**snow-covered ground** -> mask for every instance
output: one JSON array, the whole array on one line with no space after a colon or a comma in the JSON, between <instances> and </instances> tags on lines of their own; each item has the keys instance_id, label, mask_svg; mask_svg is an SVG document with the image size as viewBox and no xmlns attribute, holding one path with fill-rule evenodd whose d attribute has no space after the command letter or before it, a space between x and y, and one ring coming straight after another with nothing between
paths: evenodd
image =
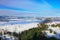
<instances>
[{"instance_id":1,"label":"snow-covered ground","mask_svg":"<svg viewBox=\"0 0 60 40\"><path fill-rule=\"evenodd\" d=\"M0 29L9 30L7 31L13 32L14 32L14 31L18 33L19 32L21 32L25 30L29 30L28 29L37 27L37 24L39 23L29 23L27 24L18 24L8 25L0 26Z\"/></svg>"},{"instance_id":2,"label":"snow-covered ground","mask_svg":"<svg viewBox=\"0 0 60 40\"><path fill-rule=\"evenodd\" d=\"M34 19L9 19L12 21L6 22L0 22L0 29L2 29L7 30L12 32L16 31L17 32L21 32L25 30L29 30L27 29L38 27L37 25L39 21L40 23L40 20ZM14 22L14 20L15 20L15 21Z\"/></svg>"},{"instance_id":3,"label":"snow-covered ground","mask_svg":"<svg viewBox=\"0 0 60 40\"><path fill-rule=\"evenodd\" d=\"M28 30L29 29L38 27L37 24L39 23L30 23L28 24L23 24L19 25L22 26L20 28L20 32L25 31L23 30Z\"/></svg>"},{"instance_id":4,"label":"snow-covered ground","mask_svg":"<svg viewBox=\"0 0 60 40\"><path fill-rule=\"evenodd\" d=\"M20 21L15 21L15 22L14 21L10 21L9 23L13 23L13 22L16 23L17 22L17 24L9 24L7 23L9 25L2 25L2 26L0 26L0 29L4 29L4 30L7 30L11 32L14 32L14 31L18 33L20 32L21 33L22 31L28 30L28 29L35 28L39 26L37 25L38 23L37 22L32 22L32 23L24 23L24 24L19 24L20 23ZM57 38L60 38L60 27L51 27L52 24L55 24L56 25L56 24L60 24L60 22L59 21L54 21L54 22L47 23L48 26L48 29L51 29L52 30L52 33L50 33L50 31L48 30L45 31L46 32L47 36L52 37L53 36ZM32 20L27 20L26 22L28 21L28 22L31 22ZM56 34L53 33L56 32ZM35 19L34 21L36 21ZM25 21L22 21L25 22ZM3 24L3 23L0 23ZM5 22L6 23L6 22Z\"/></svg>"},{"instance_id":5,"label":"snow-covered ground","mask_svg":"<svg viewBox=\"0 0 60 40\"><path fill-rule=\"evenodd\" d=\"M47 35L47 38L49 36L50 37L54 37L60 39L60 27L57 26L55 27L50 26L53 24L57 25L55 24L60 24L60 22L56 21L57 22L53 22L47 23L48 27L48 30L45 31ZM52 32L53 33L50 33L50 29ZM54 32L55 32L55 33L54 34Z\"/></svg>"}]
</instances>

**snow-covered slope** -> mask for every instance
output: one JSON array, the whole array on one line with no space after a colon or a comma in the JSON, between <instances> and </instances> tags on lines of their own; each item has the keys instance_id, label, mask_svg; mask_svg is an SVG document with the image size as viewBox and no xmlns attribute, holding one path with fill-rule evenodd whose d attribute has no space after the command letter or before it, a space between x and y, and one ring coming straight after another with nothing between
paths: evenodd
<instances>
[{"instance_id":1,"label":"snow-covered slope","mask_svg":"<svg viewBox=\"0 0 60 40\"><path fill-rule=\"evenodd\" d=\"M0 29L9 30L7 31L13 32L14 32L14 31L18 33L19 32L21 32L25 30L29 30L28 29L37 27L37 24L39 23L28 23L26 24L16 24L4 25L0 26Z\"/></svg>"},{"instance_id":2,"label":"snow-covered slope","mask_svg":"<svg viewBox=\"0 0 60 40\"><path fill-rule=\"evenodd\" d=\"M58 21L56 21L54 22L47 23L48 27L48 30L45 31L47 35L47 38L49 36L50 37L54 37L60 39L60 27L57 26L55 27L50 26L53 24L56 25L56 24L60 24L60 22ZM50 32L51 30L51 34Z\"/></svg>"}]
</instances>

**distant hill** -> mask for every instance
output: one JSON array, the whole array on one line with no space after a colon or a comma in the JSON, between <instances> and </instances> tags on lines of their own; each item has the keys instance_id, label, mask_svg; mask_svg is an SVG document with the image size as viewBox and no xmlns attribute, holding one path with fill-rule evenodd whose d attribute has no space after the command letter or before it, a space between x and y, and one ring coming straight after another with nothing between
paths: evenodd
<instances>
[{"instance_id":1,"label":"distant hill","mask_svg":"<svg viewBox=\"0 0 60 40\"><path fill-rule=\"evenodd\" d=\"M34 19L41 20L50 19L54 21L60 21L60 17L23 17L11 16L7 16L3 15L5 16L0 16L0 22L4 22L15 21L12 19ZM11 19L13 20L10 20Z\"/></svg>"}]
</instances>

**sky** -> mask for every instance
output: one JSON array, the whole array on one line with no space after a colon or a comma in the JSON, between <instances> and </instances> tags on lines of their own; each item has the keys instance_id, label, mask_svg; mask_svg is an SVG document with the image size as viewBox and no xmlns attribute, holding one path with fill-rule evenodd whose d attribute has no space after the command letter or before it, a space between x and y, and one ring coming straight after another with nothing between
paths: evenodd
<instances>
[{"instance_id":1,"label":"sky","mask_svg":"<svg viewBox=\"0 0 60 40\"><path fill-rule=\"evenodd\" d=\"M4 15L15 16L25 16L38 17L60 17L60 0L0 0L0 15Z\"/></svg>"}]
</instances>

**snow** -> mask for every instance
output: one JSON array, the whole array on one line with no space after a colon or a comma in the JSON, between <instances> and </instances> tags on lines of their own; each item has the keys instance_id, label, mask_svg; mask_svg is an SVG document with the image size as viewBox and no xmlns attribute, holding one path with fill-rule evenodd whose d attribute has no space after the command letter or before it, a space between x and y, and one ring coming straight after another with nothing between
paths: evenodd
<instances>
[{"instance_id":1,"label":"snow","mask_svg":"<svg viewBox=\"0 0 60 40\"><path fill-rule=\"evenodd\" d=\"M21 27L20 28L20 32L25 31L23 30L28 30L29 29L38 27L37 24L39 23L31 23L29 24L24 24L26 25L22 24L20 25Z\"/></svg>"},{"instance_id":2,"label":"snow","mask_svg":"<svg viewBox=\"0 0 60 40\"><path fill-rule=\"evenodd\" d=\"M46 31L46 36L49 37L55 36L56 35L52 32L51 34L50 31L46 30L45 33Z\"/></svg>"},{"instance_id":3,"label":"snow","mask_svg":"<svg viewBox=\"0 0 60 40\"><path fill-rule=\"evenodd\" d=\"M53 32L51 33L48 31L49 32L45 31L47 35L47 38L49 36L50 37L54 36L56 38L60 39L60 27L57 26L55 27L50 26L53 24L57 25L55 24L60 24L60 22L56 21L58 22L53 22L47 23L48 27L48 29L51 29L52 31ZM56 32L56 34L52 33L54 32Z\"/></svg>"},{"instance_id":4,"label":"snow","mask_svg":"<svg viewBox=\"0 0 60 40\"><path fill-rule=\"evenodd\" d=\"M13 32L14 32L14 31L18 33L29 29L37 27L37 24L39 23L29 23L27 24L20 24L8 25L0 26L0 29L9 30L7 31Z\"/></svg>"},{"instance_id":5,"label":"snow","mask_svg":"<svg viewBox=\"0 0 60 40\"><path fill-rule=\"evenodd\" d=\"M29 29L38 27L38 25L37 24L39 23L27 23L25 24L15 24L11 25L13 24L9 25L0 26L0 29L9 30L7 31L14 32L14 31L18 33L20 32L21 34L21 32ZM51 23L47 23L48 27L48 29L51 29L52 31L52 32L51 34L49 30L47 30L45 31L47 36L48 38L48 36L51 37L53 36L59 39L60 37L60 27L56 26L58 27L51 27L52 24L56 24L55 25L60 23L60 22L49 22ZM56 32L56 34L53 33ZM30 21L29 19L28 21Z\"/></svg>"}]
</instances>

